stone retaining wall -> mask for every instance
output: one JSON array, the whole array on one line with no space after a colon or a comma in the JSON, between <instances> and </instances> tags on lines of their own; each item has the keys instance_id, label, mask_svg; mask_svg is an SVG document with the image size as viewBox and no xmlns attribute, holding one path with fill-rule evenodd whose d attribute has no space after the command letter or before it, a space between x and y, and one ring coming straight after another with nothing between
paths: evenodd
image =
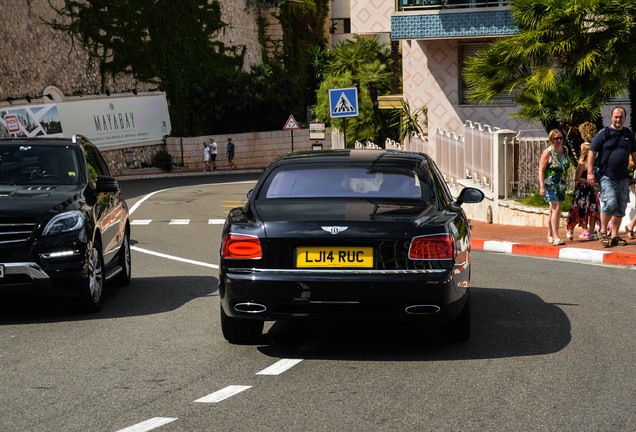
<instances>
[{"instance_id":1,"label":"stone retaining wall","mask_svg":"<svg viewBox=\"0 0 636 432\"><path fill-rule=\"evenodd\" d=\"M0 99L12 98L19 99L39 97L47 86L55 86L68 95L81 91L84 95L101 93L101 80L98 62L89 63L88 55L76 45L72 46L69 36L46 25L43 21L62 20L49 5L47 0L10 1L0 0L0 9L2 13L2 25L0 29L0 44L3 48L3 54L0 58ZM244 70L249 71L251 67L262 63L261 47L258 38L256 9L245 0L220 0L223 21L229 26L219 34L218 39L228 45L246 45L246 52ZM115 93L121 93L134 88L141 92L157 86L136 82L130 75L122 74L115 77L107 77L104 87ZM54 6L62 8L63 0L50 0Z\"/></svg>"},{"instance_id":2,"label":"stone retaining wall","mask_svg":"<svg viewBox=\"0 0 636 432\"><path fill-rule=\"evenodd\" d=\"M203 143L208 141L210 136L198 137L167 137L165 143L157 143L143 146L113 149L105 148L101 150L113 176L118 176L125 173L130 174L136 169L151 166L153 156L160 150L166 150L173 156L173 164L188 171L203 170ZM273 131L233 134L214 136L218 147L217 165L218 169L229 169L229 164L227 160L227 137L231 137L236 146L234 163L241 169L264 169L279 156L292 150L292 131ZM300 151L310 150L317 143L325 149L331 149L331 141L329 133L325 135L325 140L309 140L309 130L305 129L293 130L293 151Z\"/></svg>"},{"instance_id":3,"label":"stone retaining wall","mask_svg":"<svg viewBox=\"0 0 636 432\"><path fill-rule=\"evenodd\" d=\"M291 131L280 131L259 132L213 136L217 143L218 152L217 161L217 169L229 169L229 164L227 160L227 137L231 137L235 145L235 155L234 162L241 169L264 169L273 161L283 154L291 151ZM207 141L209 136L188 138L166 138L166 149L171 154L176 165L182 165L190 170L201 170L203 166L203 143ZM312 150L312 145L317 142L309 139L309 129L293 130L293 139L294 151ZM332 147L327 135L325 140L319 141L325 149Z\"/></svg>"}]
</instances>

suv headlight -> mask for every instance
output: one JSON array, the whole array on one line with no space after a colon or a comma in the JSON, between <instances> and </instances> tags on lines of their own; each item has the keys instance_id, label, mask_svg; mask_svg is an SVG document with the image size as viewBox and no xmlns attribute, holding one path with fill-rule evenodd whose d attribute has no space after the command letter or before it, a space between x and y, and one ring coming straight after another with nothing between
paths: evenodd
<instances>
[{"instance_id":1,"label":"suv headlight","mask_svg":"<svg viewBox=\"0 0 636 432\"><path fill-rule=\"evenodd\" d=\"M61 233L73 231L79 229L84 225L85 219L83 213L77 210L72 210L54 216L46 225L43 232L43 236L60 234Z\"/></svg>"}]
</instances>

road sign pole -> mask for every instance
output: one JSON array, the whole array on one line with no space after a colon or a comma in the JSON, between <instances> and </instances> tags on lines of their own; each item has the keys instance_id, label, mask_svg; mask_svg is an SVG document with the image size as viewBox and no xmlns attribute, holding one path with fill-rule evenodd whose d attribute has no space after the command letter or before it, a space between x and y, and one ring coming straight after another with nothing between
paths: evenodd
<instances>
[{"instance_id":1,"label":"road sign pole","mask_svg":"<svg viewBox=\"0 0 636 432\"><path fill-rule=\"evenodd\" d=\"M291 131L291 150L293 153L294 149L294 145L293 134L293 128Z\"/></svg>"},{"instance_id":2,"label":"road sign pole","mask_svg":"<svg viewBox=\"0 0 636 432\"><path fill-rule=\"evenodd\" d=\"M343 117L343 127L344 143L344 147L346 150L347 146L347 141L346 126L347 118L345 117Z\"/></svg>"}]
</instances>

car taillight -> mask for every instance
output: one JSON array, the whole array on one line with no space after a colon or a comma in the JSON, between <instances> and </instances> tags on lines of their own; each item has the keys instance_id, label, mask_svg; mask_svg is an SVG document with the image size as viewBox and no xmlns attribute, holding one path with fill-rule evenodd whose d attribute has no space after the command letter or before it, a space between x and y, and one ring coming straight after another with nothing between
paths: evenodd
<instances>
[{"instance_id":1,"label":"car taillight","mask_svg":"<svg viewBox=\"0 0 636 432\"><path fill-rule=\"evenodd\" d=\"M242 235L238 234L227 234L224 239L223 243L222 254L223 258L248 259L259 259L262 257L262 253L259 239L255 236Z\"/></svg>"},{"instance_id":2,"label":"car taillight","mask_svg":"<svg viewBox=\"0 0 636 432\"><path fill-rule=\"evenodd\" d=\"M455 256L455 245L454 240L450 235L446 234L444 235L436 235L417 237L412 240L409 251L409 258L418 260L433 259L453 259Z\"/></svg>"}]
</instances>

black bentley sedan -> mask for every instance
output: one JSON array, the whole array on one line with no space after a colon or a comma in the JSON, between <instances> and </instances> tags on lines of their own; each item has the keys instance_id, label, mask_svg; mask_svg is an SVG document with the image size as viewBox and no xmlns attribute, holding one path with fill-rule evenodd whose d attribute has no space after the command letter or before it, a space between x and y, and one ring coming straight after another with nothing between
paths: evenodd
<instances>
[{"instance_id":1,"label":"black bentley sedan","mask_svg":"<svg viewBox=\"0 0 636 432\"><path fill-rule=\"evenodd\" d=\"M104 282L112 278L125 285L129 284L131 276L130 233L128 209L116 180L110 176L108 167L98 149L84 137L77 135L71 139L35 138L0 139L0 293L9 291L35 293L45 292L76 297L84 310L93 311L101 307Z\"/></svg>"},{"instance_id":2,"label":"black bentley sedan","mask_svg":"<svg viewBox=\"0 0 636 432\"><path fill-rule=\"evenodd\" d=\"M298 317L368 317L439 321L447 326L453 339L466 340L470 334L470 229L461 203L479 203L485 195L476 188L464 188L455 202L434 161L426 154L395 151L360 150L328 150L286 154L270 165L249 195L245 206L230 210L222 232L219 282L221 324L224 337L233 344L255 341L262 335L264 321Z\"/></svg>"}]
</instances>

